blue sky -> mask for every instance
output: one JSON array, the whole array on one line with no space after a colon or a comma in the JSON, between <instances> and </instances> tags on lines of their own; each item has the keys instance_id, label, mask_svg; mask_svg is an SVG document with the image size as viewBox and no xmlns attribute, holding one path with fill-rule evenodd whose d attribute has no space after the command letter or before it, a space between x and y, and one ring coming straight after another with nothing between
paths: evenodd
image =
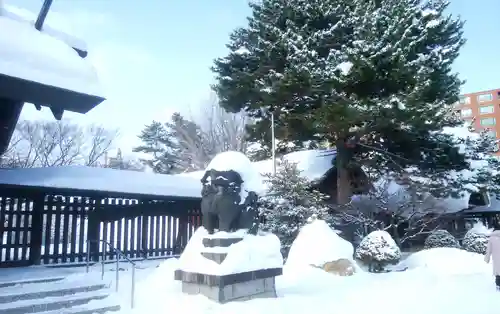
<instances>
[{"instance_id":1,"label":"blue sky","mask_svg":"<svg viewBox=\"0 0 500 314\"><path fill-rule=\"evenodd\" d=\"M225 55L229 33L236 27L244 25L249 11L246 0L150 0L146 1L118 0L55 0L48 20L51 24L85 39L89 47L89 59L95 66L109 99L86 115L65 114L65 118L84 123L93 122L120 129L121 137L117 143L125 153L137 144L136 136L145 124L154 120L165 120L175 111L187 111L188 107L193 111L208 99L213 78L210 67L214 58ZM463 92L500 88L500 41L498 37L500 0L451 0L450 11L466 20L465 35L468 41L455 65L455 69L467 82L464 86ZM5 4L38 12L43 0L4 0ZM50 111L38 112L28 105L23 112L23 118L51 118Z\"/></svg>"}]
</instances>

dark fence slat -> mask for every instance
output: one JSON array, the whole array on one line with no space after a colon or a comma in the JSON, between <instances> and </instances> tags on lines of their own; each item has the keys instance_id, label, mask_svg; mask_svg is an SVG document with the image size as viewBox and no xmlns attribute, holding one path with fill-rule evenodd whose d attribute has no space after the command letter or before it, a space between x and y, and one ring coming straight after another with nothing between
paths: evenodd
<instances>
[{"instance_id":1,"label":"dark fence slat","mask_svg":"<svg viewBox=\"0 0 500 314\"><path fill-rule=\"evenodd\" d=\"M137 233L136 224L138 219L136 217L131 220L130 229L129 243L130 247L129 252L129 256L132 258L139 257L139 255L137 251L138 246L137 245L137 239L139 235Z\"/></svg>"},{"instance_id":2,"label":"dark fence slat","mask_svg":"<svg viewBox=\"0 0 500 314\"><path fill-rule=\"evenodd\" d=\"M77 211L78 215L77 216L79 220L79 225L78 230L79 228L78 241L78 246L76 250L78 251L78 262L82 262L86 256L86 240L88 239L88 235L86 231L85 232L86 220L85 199L82 197L78 197L77 202Z\"/></svg>"},{"instance_id":3,"label":"dark fence slat","mask_svg":"<svg viewBox=\"0 0 500 314\"><path fill-rule=\"evenodd\" d=\"M50 247L52 243L51 241L52 233L51 235L53 217L52 213L53 195L47 195L46 200L46 204L44 207L44 224L43 228L45 228L42 254L43 258L43 264L49 264L50 260Z\"/></svg>"},{"instance_id":4,"label":"dark fence slat","mask_svg":"<svg viewBox=\"0 0 500 314\"><path fill-rule=\"evenodd\" d=\"M129 237L129 223L130 219L129 217L125 217L123 220L123 238L122 236L123 242L123 252L128 256L130 255L129 244L130 246ZM130 200L124 198L123 203L126 206L130 206Z\"/></svg>"},{"instance_id":5,"label":"dark fence slat","mask_svg":"<svg viewBox=\"0 0 500 314\"><path fill-rule=\"evenodd\" d=\"M22 259L24 261L30 261L29 251L30 247L30 243L32 238L32 230L33 212L34 204L32 200L25 198L23 199L24 205L24 209L22 235L21 245L22 245L21 249Z\"/></svg>"},{"instance_id":6,"label":"dark fence slat","mask_svg":"<svg viewBox=\"0 0 500 314\"><path fill-rule=\"evenodd\" d=\"M44 233L44 223L45 201L45 197L41 194L37 194L34 199L32 211L32 219L30 228L31 230L31 235L29 247L30 247L29 259L31 264L37 265L41 263L42 259L42 252Z\"/></svg>"},{"instance_id":7,"label":"dark fence slat","mask_svg":"<svg viewBox=\"0 0 500 314\"><path fill-rule=\"evenodd\" d=\"M63 214L63 210L62 203L61 199L57 199L57 200L54 204L53 209L54 209L53 213L55 220L55 224L53 232L54 236L53 247L53 254L52 258L55 263L60 263L62 256L61 225L61 221Z\"/></svg>"},{"instance_id":8,"label":"dark fence slat","mask_svg":"<svg viewBox=\"0 0 500 314\"><path fill-rule=\"evenodd\" d=\"M115 236L116 238L116 231L115 224L116 226L116 221L113 221L109 223L110 225L110 234L109 243L112 245L110 246L116 247ZM111 199L108 201L112 204L116 205L116 199ZM113 254L110 250L110 257L111 259Z\"/></svg>"},{"instance_id":9,"label":"dark fence slat","mask_svg":"<svg viewBox=\"0 0 500 314\"><path fill-rule=\"evenodd\" d=\"M116 222L117 226L116 229L116 245L115 243L114 247L120 250L122 250L123 249L122 244L122 235L123 229L122 222L123 224L123 219L118 219ZM122 199L117 199L116 201L117 205L122 205L124 200Z\"/></svg>"},{"instance_id":10,"label":"dark fence slat","mask_svg":"<svg viewBox=\"0 0 500 314\"><path fill-rule=\"evenodd\" d=\"M167 239L167 235L166 231L167 227L166 222L166 217L162 215L163 216L159 216L159 223L161 230L159 238L160 238L159 244L160 256L166 255L167 254L165 244Z\"/></svg>"},{"instance_id":11,"label":"dark fence slat","mask_svg":"<svg viewBox=\"0 0 500 314\"><path fill-rule=\"evenodd\" d=\"M12 251L13 243L13 232L14 220L13 207L13 203L12 205L13 199L9 197L8 202L8 203L6 207L7 219L7 231L6 240L4 245L6 249L5 257L5 261L11 261L12 259L11 255Z\"/></svg>"},{"instance_id":12,"label":"dark fence slat","mask_svg":"<svg viewBox=\"0 0 500 314\"><path fill-rule=\"evenodd\" d=\"M160 256L161 254L160 240L161 238L161 229L160 231L161 225L160 220L161 216L156 216L154 217L155 223L155 251L154 255L156 256Z\"/></svg>"},{"instance_id":13,"label":"dark fence slat","mask_svg":"<svg viewBox=\"0 0 500 314\"><path fill-rule=\"evenodd\" d=\"M15 219L14 224L14 245L13 260L16 261L22 260L22 256L20 256L21 242L21 234L24 228L23 227L23 215L24 217L22 210L22 199L18 198L15 199L14 212Z\"/></svg>"},{"instance_id":14,"label":"dark fence slat","mask_svg":"<svg viewBox=\"0 0 500 314\"><path fill-rule=\"evenodd\" d=\"M172 219L172 231L170 234L171 237L169 245L170 245L169 250L171 254L177 254L175 245L176 245L177 238L178 232L178 223L179 219L177 218L171 217Z\"/></svg>"},{"instance_id":15,"label":"dark fence slat","mask_svg":"<svg viewBox=\"0 0 500 314\"><path fill-rule=\"evenodd\" d=\"M70 249L69 260L70 262L74 262L77 261L77 239L79 214L78 209L78 197L73 197L72 200L70 207L69 207L71 215L70 214L71 220L71 225L69 237L69 251Z\"/></svg>"}]
</instances>

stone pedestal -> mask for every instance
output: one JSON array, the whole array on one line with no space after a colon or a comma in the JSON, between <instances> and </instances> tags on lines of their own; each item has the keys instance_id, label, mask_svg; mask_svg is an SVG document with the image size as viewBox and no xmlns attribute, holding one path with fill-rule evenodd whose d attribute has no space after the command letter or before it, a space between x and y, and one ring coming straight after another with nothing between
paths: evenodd
<instances>
[{"instance_id":1,"label":"stone pedestal","mask_svg":"<svg viewBox=\"0 0 500 314\"><path fill-rule=\"evenodd\" d=\"M202 294L210 299L220 303L225 303L231 301L242 301L257 298L276 298L275 277L282 274L282 268L272 268L270 269L263 269L224 275L213 275L200 273L188 272L181 270L175 270L175 280L182 281L182 292L188 294ZM242 240L242 238L207 238L203 239L204 248L212 248L204 252L199 253L204 257L221 264L227 256L227 252L214 252L213 248L225 248Z\"/></svg>"}]
</instances>

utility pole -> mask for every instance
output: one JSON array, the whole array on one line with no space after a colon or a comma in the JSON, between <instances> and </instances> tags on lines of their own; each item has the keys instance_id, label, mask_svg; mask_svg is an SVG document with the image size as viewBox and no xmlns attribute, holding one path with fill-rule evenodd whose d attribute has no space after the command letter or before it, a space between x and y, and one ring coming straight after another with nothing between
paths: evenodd
<instances>
[{"instance_id":1,"label":"utility pole","mask_svg":"<svg viewBox=\"0 0 500 314\"><path fill-rule=\"evenodd\" d=\"M276 152L275 133L274 114L275 113L271 112L271 129L272 143L271 142L272 149L272 160L273 166L272 171L274 177L276 174L276 157L275 152Z\"/></svg>"}]
</instances>

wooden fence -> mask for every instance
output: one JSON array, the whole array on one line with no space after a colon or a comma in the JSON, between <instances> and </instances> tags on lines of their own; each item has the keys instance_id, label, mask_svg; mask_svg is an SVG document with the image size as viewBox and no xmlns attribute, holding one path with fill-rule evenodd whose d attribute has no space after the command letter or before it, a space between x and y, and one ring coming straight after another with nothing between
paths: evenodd
<instances>
[{"instance_id":1,"label":"wooden fence","mask_svg":"<svg viewBox=\"0 0 500 314\"><path fill-rule=\"evenodd\" d=\"M111 260L115 258L115 254L105 242L120 250L130 258L139 259L180 254L197 226L201 225L201 218L198 200L153 200L149 199L85 196L76 196L67 194L23 193L5 193L0 189L0 233L2 237L0 245L0 267L7 267L43 264L77 263L87 261L87 240L89 240L91 258L95 261L102 259Z\"/></svg>"}]
</instances>

